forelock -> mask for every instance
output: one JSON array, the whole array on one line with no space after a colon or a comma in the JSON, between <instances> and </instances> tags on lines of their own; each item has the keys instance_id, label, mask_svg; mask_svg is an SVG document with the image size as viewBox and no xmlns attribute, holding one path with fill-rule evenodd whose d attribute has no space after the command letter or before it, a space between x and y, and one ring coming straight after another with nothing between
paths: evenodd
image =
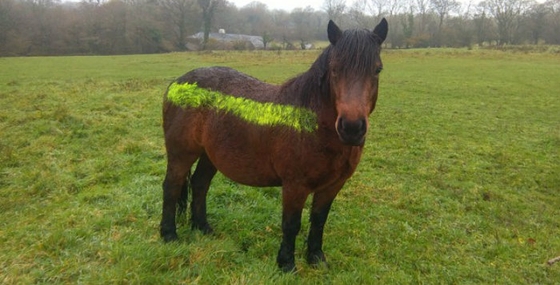
<instances>
[{"instance_id":1,"label":"forelock","mask_svg":"<svg viewBox=\"0 0 560 285\"><path fill-rule=\"evenodd\" d=\"M379 56L380 47L377 43L375 34L368 30L362 29L360 30L346 30L333 48L330 59L331 63L336 65L340 72L348 76L356 76L372 74L374 73L375 63Z\"/></svg>"}]
</instances>

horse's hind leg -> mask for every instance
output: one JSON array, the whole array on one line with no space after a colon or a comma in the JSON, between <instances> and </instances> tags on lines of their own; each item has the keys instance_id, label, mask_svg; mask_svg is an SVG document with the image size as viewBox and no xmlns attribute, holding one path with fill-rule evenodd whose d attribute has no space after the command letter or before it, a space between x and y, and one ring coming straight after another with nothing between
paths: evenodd
<instances>
[{"instance_id":1,"label":"horse's hind leg","mask_svg":"<svg viewBox=\"0 0 560 285\"><path fill-rule=\"evenodd\" d=\"M192 192L191 213L192 228L200 230L206 234L211 233L212 229L207 221L206 208L206 198L211 181L217 171L215 167L208 158L206 154L203 154L200 158L194 173L191 179Z\"/></svg>"},{"instance_id":2,"label":"horse's hind leg","mask_svg":"<svg viewBox=\"0 0 560 285\"><path fill-rule=\"evenodd\" d=\"M163 202L162 219L160 225L160 233L165 242L173 241L177 239L176 226L177 205L179 204L180 208L186 206L186 201L188 193L188 176L191 167L198 157L199 156L194 154L183 157L172 155L168 155L167 171L163 185Z\"/></svg>"}]
</instances>

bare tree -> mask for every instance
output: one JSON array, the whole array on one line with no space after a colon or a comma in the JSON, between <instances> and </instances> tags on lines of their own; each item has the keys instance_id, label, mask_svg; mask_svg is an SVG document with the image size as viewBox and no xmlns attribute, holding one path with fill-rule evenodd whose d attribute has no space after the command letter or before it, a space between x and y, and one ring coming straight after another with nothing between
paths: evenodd
<instances>
[{"instance_id":1,"label":"bare tree","mask_svg":"<svg viewBox=\"0 0 560 285\"><path fill-rule=\"evenodd\" d=\"M274 28L273 18L266 4L260 2L254 1L241 8L239 11L239 13L245 21L244 22L247 31L252 35L260 35L262 39L264 49L268 49L269 45L274 39L271 34L271 33Z\"/></svg>"},{"instance_id":2,"label":"bare tree","mask_svg":"<svg viewBox=\"0 0 560 285\"><path fill-rule=\"evenodd\" d=\"M291 19L290 15L287 11L283 10L273 10L270 14L271 20L274 28L271 36L280 41L280 43L284 44L282 40L288 37L291 33Z\"/></svg>"},{"instance_id":3,"label":"bare tree","mask_svg":"<svg viewBox=\"0 0 560 285\"><path fill-rule=\"evenodd\" d=\"M549 44L560 44L560 33L557 31L560 31L560 0L549 0L544 3L548 8L550 12L547 16L547 23L544 34L545 41Z\"/></svg>"},{"instance_id":4,"label":"bare tree","mask_svg":"<svg viewBox=\"0 0 560 285\"><path fill-rule=\"evenodd\" d=\"M195 6L196 2L193 0L158 0L158 4L164 15L165 22L170 23L171 29L176 39L175 42L175 46L180 50L186 49L186 42L189 30L193 22L197 22L196 20L199 13L198 7Z\"/></svg>"},{"instance_id":5,"label":"bare tree","mask_svg":"<svg viewBox=\"0 0 560 285\"><path fill-rule=\"evenodd\" d=\"M416 0L415 2L417 11L420 17L418 31L419 34L424 34L427 23L429 10L430 0Z\"/></svg>"},{"instance_id":6,"label":"bare tree","mask_svg":"<svg viewBox=\"0 0 560 285\"><path fill-rule=\"evenodd\" d=\"M526 11L529 6L529 0L487 0L479 4L491 15L493 16L497 24L499 37L498 44L509 44L513 43L515 33L519 26L519 17Z\"/></svg>"},{"instance_id":7,"label":"bare tree","mask_svg":"<svg viewBox=\"0 0 560 285\"><path fill-rule=\"evenodd\" d=\"M403 14L400 20L403 32L403 36L405 41L405 47L409 49L410 42L410 38L411 40L414 30L414 17L413 8L411 5L409 13Z\"/></svg>"},{"instance_id":8,"label":"bare tree","mask_svg":"<svg viewBox=\"0 0 560 285\"><path fill-rule=\"evenodd\" d=\"M13 9L14 11L14 4L12 0L6 0L0 2L0 56L3 52L6 53L9 48L5 47L11 42L13 42L13 38L14 30L17 25L16 18L15 20Z\"/></svg>"},{"instance_id":9,"label":"bare tree","mask_svg":"<svg viewBox=\"0 0 560 285\"><path fill-rule=\"evenodd\" d=\"M241 8L238 12L243 20L243 25L245 28L246 33L253 35L263 35L271 31L273 26L272 18L266 4L259 2L252 2L247 5Z\"/></svg>"},{"instance_id":10,"label":"bare tree","mask_svg":"<svg viewBox=\"0 0 560 285\"><path fill-rule=\"evenodd\" d=\"M435 40L436 46L441 46L442 42L442 30L444 19L448 16L450 12L455 11L460 8L460 3L454 0L430 0L430 4L433 10L437 13L439 21L438 22L438 29L437 34Z\"/></svg>"},{"instance_id":11,"label":"bare tree","mask_svg":"<svg viewBox=\"0 0 560 285\"><path fill-rule=\"evenodd\" d=\"M401 11L401 10L404 6L405 2L405 0L370 0L370 4L373 12L376 13L377 17L380 17L386 15L392 16Z\"/></svg>"},{"instance_id":12,"label":"bare tree","mask_svg":"<svg viewBox=\"0 0 560 285\"><path fill-rule=\"evenodd\" d=\"M530 33L532 38L533 44L538 44L545 29L546 25L546 18L548 14L549 14L551 10L545 4L533 3L530 8L527 15L527 27Z\"/></svg>"},{"instance_id":13,"label":"bare tree","mask_svg":"<svg viewBox=\"0 0 560 285\"><path fill-rule=\"evenodd\" d=\"M403 12L403 8L405 7L405 1L407 0L387 0L387 11L389 16L392 16L397 14L401 12Z\"/></svg>"},{"instance_id":14,"label":"bare tree","mask_svg":"<svg viewBox=\"0 0 560 285\"><path fill-rule=\"evenodd\" d=\"M378 17L379 17L383 16L386 12L386 1L384 0L369 0L370 8L371 12Z\"/></svg>"},{"instance_id":15,"label":"bare tree","mask_svg":"<svg viewBox=\"0 0 560 285\"><path fill-rule=\"evenodd\" d=\"M375 20L365 12L368 11L368 0L356 0L348 10L348 14L349 18L353 23L354 26L357 27L367 28L375 26Z\"/></svg>"},{"instance_id":16,"label":"bare tree","mask_svg":"<svg viewBox=\"0 0 560 285\"><path fill-rule=\"evenodd\" d=\"M213 18L217 9L222 5L226 5L224 0L197 0L199 5L202 10L203 24L203 31L204 35L203 42L203 49L205 49L207 45L210 32L211 31Z\"/></svg>"},{"instance_id":17,"label":"bare tree","mask_svg":"<svg viewBox=\"0 0 560 285\"><path fill-rule=\"evenodd\" d=\"M483 43L490 40L491 29L492 25L491 19L489 19L484 9L479 9L474 15L472 20L474 25L476 41L480 47Z\"/></svg>"},{"instance_id":18,"label":"bare tree","mask_svg":"<svg viewBox=\"0 0 560 285\"><path fill-rule=\"evenodd\" d=\"M437 13L439 20L438 26L441 32L441 30L444 19L448 16L450 12L457 11L460 7L460 3L454 0L430 0L430 3L433 10Z\"/></svg>"},{"instance_id":19,"label":"bare tree","mask_svg":"<svg viewBox=\"0 0 560 285\"><path fill-rule=\"evenodd\" d=\"M340 20L346 9L346 7L345 0L324 0L322 8L327 14L330 20L332 20L340 24Z\"/></svg>"},{"instance_id":20,"label":"bare tree","mask_svg":"<svg viewBox=\"0 0 560 285\"><path fill-rule=\"evenodd\" d=\"M313 21L314 10L309 6L304 9L298 8L294 9L290 15L291 16L291 20L294 25L295 29L293 29L293 34L292 38L297 40L300 42L300 46L303 47L311 38L314 32L315 24Z\"/></svg>"}]
</instances>

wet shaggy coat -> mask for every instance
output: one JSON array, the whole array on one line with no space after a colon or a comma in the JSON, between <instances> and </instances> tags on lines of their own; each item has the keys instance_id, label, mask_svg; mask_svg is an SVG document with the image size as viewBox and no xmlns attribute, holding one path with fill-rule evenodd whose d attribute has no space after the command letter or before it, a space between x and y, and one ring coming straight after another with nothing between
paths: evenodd
<instances>
[{"instance_id":1,"label":"wet shaggy coat","mask_svg":"<svg viewBox=\"0 0 560 285\"><path fill-rule=\"evenodd\" d=\"M360 160L368 126L368 117L375 107L378 89L378 77L382 67L380 56L380 46L387 34L387 22L383 19L373 32L368 30L355 30L342 32L331 20L328 27L328 33L331 44L318 58L308 71L279 86L268 84L227 67L215 67L196 69L177 79L175 83L196 83L199 87L233 96L246 98L251 100L307 108L317 115L317 129L313 132L304 132L285 126L264 126L252 124L230 113L208 108L184 108L164 99L163 110L163 124L168 161L166 177L163 184L164 196L161 235L165 241L177 240L175 220L178 205L185 205L189 187L192 191L191 216L192 227L207 232L213 232L206 219L206 195L212 179L217 170L236 182L253 186L282 186L282 226L283 238L277 258L278 265L284 271L295 271L295 238L301 227L301 214L305 201L309 195L314 194L310 216L311 224L308 238L307 261L314 264L326 261L322 248L323 229L333 200L346 181L354 172ZM198 160L194 173L190 176L191 166Z\"/></svg>"}]
</instances>

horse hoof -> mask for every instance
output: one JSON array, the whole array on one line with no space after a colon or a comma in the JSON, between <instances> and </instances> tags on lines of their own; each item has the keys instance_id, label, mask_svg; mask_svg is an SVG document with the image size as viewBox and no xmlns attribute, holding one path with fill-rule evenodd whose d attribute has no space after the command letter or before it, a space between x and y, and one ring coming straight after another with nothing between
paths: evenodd
<instances>
[{"instance_id":1,"label":"horse hoof","mask_svg":"<svg viewBox=\"0 0 560 285\"><path fill-rule=\"evenodd\" d=\"M287 264L282 264L284 265L279 264L279 267L283 273L295 273L297 270L295 263L289 263Z\"/></svg>"},{"instance_id":2,"label":"horse hoof","mask_svg":"<svg viewBox=\"0 0 560 285\"><path fill-rule=\"evenodd\" d=\"M168 234L163 234L162 237L165 243L172 242L178 240L178 237L176 233L172 233Z\"/></svg>"},{"instance_id":3,"label":"horse hoof","mask_svg":"<svg viewBox=\"0 0 560 285\"><path fill-rule=\"evenodd\" d=\"M214 231L210 226L206 226L208 227L204 227L203 229L200 229L204 235L210 235L214 233Z\"/></svg>"},{"instance_id":4,"label":"horse hoof","mask_svg":"<svg viewBox=\"0 0 560 285\"><path fill-rule=\"evenodd\" d=\"M307 256L307 262L314 267L327 267L328 269L328 264L326 260L326 258L323 252L321 251L314 253L309 253Z\"/></svg>"},{"instance_id":5,"label":"horse hoof","mask_svg":"<svg viewBox=\"0 0 560 285\"><path fill-rule=\"evenodd\" d=\"M310 267L316 269L329 269L329 265L328 262L324 261L320 261L320 262L313 263L309 263Z\"/></svg>"},{"instance_id":6,"label":"horse hoof","mask_svg":"<svg viewBox=\"0 0 560 285\"><path fill-rule=\"evenodd\" d=\"M210 235L214 233L214 231L212 227L208 224L202 225L203 226L193 224L192 227L193 230L197 230L201 231L204 235Z\"/></svg>"}]
</instances>

